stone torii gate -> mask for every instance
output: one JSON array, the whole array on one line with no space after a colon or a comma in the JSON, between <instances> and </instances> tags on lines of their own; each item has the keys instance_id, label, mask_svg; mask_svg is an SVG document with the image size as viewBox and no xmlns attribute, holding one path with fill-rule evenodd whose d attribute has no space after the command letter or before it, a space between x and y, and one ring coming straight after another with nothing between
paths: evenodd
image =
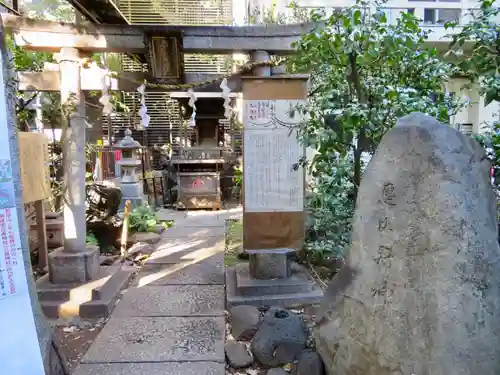
<instances>
[{"instance_id":1,"label":"stone torii gate","mask_svg":"<svg viewBox=\"0 0 500 375\"><path fill-rule=\"evenodd\" d=\"M18 72L20 90L60 92L62 105L70 110L67 136L65 142L65 161L64 170L67 189L64 210L64 247L52 253L49 260L49 274L52 284L84 283L96 278L99 271L99 250L86 246L85 199L85 110L82 91L102 90L104 71L97 67L83 68L82 61L89 52L107 52L141 54L149 53L155 56L152 75L148 73L120 73L119 77L110 79L108 90L133 91L145 80L173 84L196 82L214 79L219 77L184 74L180 62L183 52L211 54L225 54L239 52L249 53L253 61L270 62L270 55L286 55L293 51L292 44L318 24L247 26L240 27L172 26L139 26L81 25L29 19L8 15L2 15L3 26L12 33L16 45L27 50L55 52L60 69L38 72ZM264 66L254 70L254 75L271 76L271 66ZM238 78L230 80L229 85L233 91L241 91L241 82ZM168 55L169 48L165 48L167 43L174 43L174 50L179 52L177 56ZM159 54L167 67L163 69L157 66L156 60ZM166 76L164 71L176 72L173 76Z\"/></svg>"}]
</instances>

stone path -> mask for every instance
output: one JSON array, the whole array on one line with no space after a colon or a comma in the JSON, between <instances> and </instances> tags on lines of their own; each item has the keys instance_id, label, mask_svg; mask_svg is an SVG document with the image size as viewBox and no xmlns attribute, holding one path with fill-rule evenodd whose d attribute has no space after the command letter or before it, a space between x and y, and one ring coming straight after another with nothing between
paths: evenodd
<instances>
[{"instance_id":1,"label":"stone path","mask_svg":"<svg viewBox=\"0 0 500 375\"><path fill-rule=\"evenodd\" d=\"M165 232L157 248L140 272L115 309L111 318L88 351L76 371L75 375L219 375L225 374L224 355L225 324L224 235L225 219L240 217L240 212L236 211L173 213L163 211L157 215L162 219L175 219L175 225Z\"/></svg>"}]
</instances>

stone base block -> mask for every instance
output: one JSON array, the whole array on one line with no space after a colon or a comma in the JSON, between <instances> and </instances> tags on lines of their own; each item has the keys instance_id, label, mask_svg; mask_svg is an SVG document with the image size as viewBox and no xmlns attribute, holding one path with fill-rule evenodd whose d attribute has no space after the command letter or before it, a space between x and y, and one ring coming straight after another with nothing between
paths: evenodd
<instances>
[{"instance_id":1,"label":"stone base block","mask_svg":"<svg viewBox=\"0 0 500 375\"><path fill-rule=\"evenodd\" d=\"M246 296L255 296L275 294L300 293L310 292L314 286L299 266L295 264L290 267L290 277L285 278L265 279L256 279L251 276L249 268L246 264L240 264L235 266L236 280L236 285L241 295Z\"/></svg>"},{"instance_id":2,"label":"stone base block","mask_svg":"<svg viewBox=\"0 0 500 375\"><path fill-rule=\"evenodd\" d=\"M143 193L143 186L142 182L137 182L139 183L122 183L120 186L120 190L122 191L122 195L124 196L133 197L142 197Z\"/></svg>"},{"instance_id":3,"label":"stone base block","mask_svg":"<svg viewBox=\"0 0 500 375\"><path fill-rule=\"evenodd\" d=\"M323 292L316 284L310 281L306 273L303 268L295 264L291 264L291 276L287 278L270 279L266 280L251 278L247 263L241 263L233 267L226 268L226 288L227 308L238 305L253 305L259 307L281 306L286 308L290 308L319 303L323 297Z\"/></svg>"},{"instance_id":4,"label":"stone base block","mask_svg":"<svg viewBox=\"0 0 500 375\"><path fill-rule=\"evenodd\" d=\"M127 285L134 271L134 268L124 268L119 265L100 267L99 274L95 280L85 283L63 284L54 284L50 282L49 275L45 275L37 281L37 290L42 309L47 318L51 319L64 318L69 318L77 316L86 319L109 317L114 307L122 289Z\"/></svg>"},{"instance_id":5,"label":"stone base block","mask_svg":"<svg viewBox=\"0 0 500 375\"><path fill-rule=\"evenodd\" d=\"M100 252L98 247L93 245L87 245L83 251L77 253L73 252L65 252L63 246L55 250L48 255L48 261L49 277L52 284L60 284L83 283L96 279L99 274L100 262Z\"/></svg>"},{"instance_id":6,"label":"stone base block","mask_svg":"<svg viewBox=\"0 0 500 375\"><path fill-rule=\"evenodd\" d=\"M263 253L261 254L249 254L249 266L250 274L253 278L265 280L279 278L287 278L291 276L291 261L287 253L279 254L269 254Z\"/></svg>"}]
</instances>

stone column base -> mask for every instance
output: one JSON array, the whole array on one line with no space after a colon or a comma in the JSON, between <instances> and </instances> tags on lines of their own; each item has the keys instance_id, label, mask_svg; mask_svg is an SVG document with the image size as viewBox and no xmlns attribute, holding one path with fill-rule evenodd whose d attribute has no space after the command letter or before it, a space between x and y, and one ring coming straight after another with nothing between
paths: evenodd
<instances>
[{"instance_id":1,"label":"stone column base","mask_svg":"<svg viewBox=\"0 0 500 375\"><path fill-rule=\"evenodd\" d=\"M87 245L83 251L77 253L73 252L65 252L63 246L55 250L48 255L48 261L49 279L52 284L60 284L83 283L96 279L98 277L100 266L100 252L98 247L94 245Z\"/></svg>"},{"instance_id":2,"label":"stone column base","mask_svg":"<svg viewBox=\"0 0 500 375\"><path fill-rule=\"evenodd\" d=\"M226 268L226 300L228 309L233 306L242 305L253 305L259 307L281 306L287 308L319 303L323 297L323 292L316 284L309 279L305 269L295 264L291 264L291 276L287 278L261 279L256 279L251 276L249 266L245 263L240 263L235 266Z\"/></svg>"},{"instance_id":3,"label":"stone column base","mask_svg":"<svg viewBox=\"0 0 500 375\"><path fill-rule=\"evenodd\" d=\"M291 276L291 262L288 254L269 254L263 253L261 254L250 254L249 259L249 264L250 274L253 278L262 280L275 279L284 279Z\"/></svg>"}]
</instances>

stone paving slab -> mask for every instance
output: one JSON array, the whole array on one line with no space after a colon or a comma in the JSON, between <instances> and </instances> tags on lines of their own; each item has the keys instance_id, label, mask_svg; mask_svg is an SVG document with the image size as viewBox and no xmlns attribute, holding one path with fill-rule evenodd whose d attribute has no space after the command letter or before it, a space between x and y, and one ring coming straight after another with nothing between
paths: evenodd
<instances>
[{"instance_id":1,"label":"stone paving slab","mask_svg":"<svg viewBox=\"0 0 500 375\"><path fill-rule=\"evenodd\" d=\"M221 285L166 285L160 286L147 286L129 289L124 295L122 299L115 309L113 316L118 318L123 317L177 316L224 316L225 287Z\"/></svg>"},{"instance_id":2,"label":"stone paving slab","mask_svg":"<svg viewBox=\"0 0 500 375\"><path fill-rule=\"evenodd\" d=\"M225 233L225 223L222 221L219 225L213 226L209 226L202 224L189 226L181 224L179 226L175 225L167 230L162 234L162 238L174 238L174 239L183 237L188 238L203 238L208 237L223 236Z\"/></svg>"},{"instance_id":3,"label":"stone paving slab","mask_svg":"<svg viewBox=\"0 0 500 375\"><path fill-rule=\"evenodd\" d=\"M72 375L225 375L225 367L224 363L210 362L164 362L162 363L129 363L81 364Z\"/></svg>"},{"instance_id":4,"label":"stone paving slab","mask_svg":"<svg viewBox=\"0 0 500 375\"><path fill-rule=\"evenodd\" d=\"M108 322L84 357L81 363L144 362L157 362L180 361L184 362L205 361L224 362L225 356L224 352L225 318L221 316L206 318L197 317L181 318L177 317L147 318L117 318L113 316Z\"/></svg>"},{"instance_id":5,"label":"stone paving slab","mask_svg":"<svg viewBox=\"0 0 500 375\"><path fill-rule=\"evenodd\" d=\"M187 212L185 211L179 211L167 209L159 209L155 214L158 220L173 221L177 222L183 220L187 217Z\"/></svg>"},{"instance_id":6,"label":"stone paving slab","mask_svg":"<svg viewBox=\"0 0 500 375\"><path fill-rule=\"evenodd\" d=\"M156 250L146 262L146 267L155 264L174 264L186 262L195 262L213 255L224 250L224 236L219 236L219 237L171 239L163 239L158 245Z\"/></svg>"},{"instance_id":7,"label":"stone paving slab","mask_svg":"<svg viewBox=\"0 0 500 375\"><path fill-rule=\"evenodd\" d=\"M176 264L160 264L155 267L149 267L154 269L149 271L147 266L133 281L132 286L149 285L225 285L225 279L224 252L220 251L214 255L195 263L191 262Z\"/></svg>"},{"instance_id":8,"label":"stone paving slab","mask_svg":"<svg viewBox=\"0 0 500 375\"><path fill-rule=\"evenodd\" d=\"M171 209L166 209L160 208L156 213L157 218L160 220L171 220L180 221L180 220L204 218L210 217L219 219L223 219L240 215L241 217L243 210L241 206L240 207L226 208L218 211L202 210L195 210L179 211Z\"/></svg>"}]
</instances>

